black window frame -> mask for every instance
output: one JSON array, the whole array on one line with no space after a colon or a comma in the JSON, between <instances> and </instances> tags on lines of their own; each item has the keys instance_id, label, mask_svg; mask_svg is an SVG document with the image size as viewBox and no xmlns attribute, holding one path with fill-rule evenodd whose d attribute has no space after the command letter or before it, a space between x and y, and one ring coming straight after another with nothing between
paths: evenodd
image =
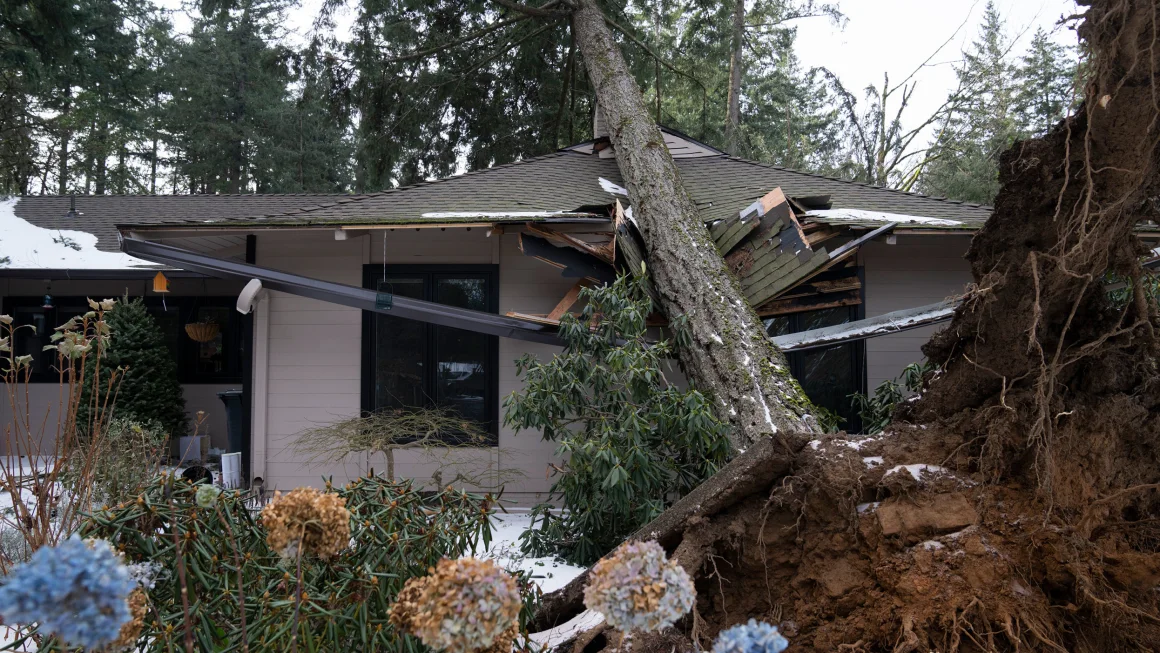
<instances>
[{"instance_id":1,"label":"black window frame","mask_svg":"<svg viewBox=\"0 0 1160 653\"><path fill-rule=\"evenodd\" d=\"M424 277L424 301L434 301L435 279L466 275L482 277L485 281L488 297L488 313L499 314L499 266L494 264L387 264L364 264L363 269L363 287L375 290L384 273L389 276L411 275ZM371 311L362 311L361 408L364 414L372 414L376 409L375 374L377 351L375 324L378 314ZM487 420L485 431L492 436L484 446L497 446L499 430L499 337L486 335L487 348L486 359L490 369L485 400ZM423 323L427 331L424 370L436 369L436 330L453 328ZM424 394L429 398L437 395L435 375L429 373L424 382Z\"/></svg>"},{"instance_id":2,"label":"black window frame","mask_svg":"<svg viewBox=\"0 0 1160 653\"><path fill-rule=\"evenodd\" d=\"M865 394L867 390L867 373L865 340L859 340L806 350L785 352L791 373L798 382L802 384L802 376L805 372L805 358L812 352L819 352L830 348L847 347L851 348L851 377L854 386L851 393ZM789 318L789 328L787 333L798 333L806 330L804 322L809 315L823 310L848 310L848 321L860 320L865 318L864 304L860 303L855 305L798 312L770 317L764 319ZM838 428L851 433L860 433L862 429L861 419L853 407L847 395L847 414L838 414L846 419Z\"/></svg>"},{"instance_id":3,"label":"black window frame","mask_svg":"<svg viewBox=\"0 0 1160 653\"><path fill-rule=\"evenodd\" d=\"M240 384L243 379L243 326L241 316L235 311L236 296L179 296L169 297L147 296L142 298L147 309L152 315L164 309L178 314L177 334L177 362L178 382L187 385L222 384ZM222 326L225 336L224 346L229 363L226 371L219 373L196 372L196 367L199 344L186 334L183 327L200 307L228 308L229 323ZM82 306L87 310L88 296L52 295L52 314L46 319L48 332L36 334L42 345L48 344L53 329L65 322L65 318L57 313L61 306ZM12 314L19 308L43 308L44 295L36 296L7 296L0 299L0 313ZM59 372L54 371L36 371L31 374L29 383L56 383L60 381ZM44 354L40 351L26 352L38 357Z\"/></svg>"}]
</instances>

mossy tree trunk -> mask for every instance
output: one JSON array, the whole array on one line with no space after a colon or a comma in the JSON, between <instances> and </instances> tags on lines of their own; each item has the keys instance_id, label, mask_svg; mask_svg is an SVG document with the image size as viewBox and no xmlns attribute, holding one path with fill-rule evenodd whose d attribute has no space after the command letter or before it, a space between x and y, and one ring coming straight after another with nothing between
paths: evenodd
<instances>
[{"instance_id":1,"label":"mossy tree trunk","mask_svg":"<svg viewBox=\"0 0 1160 653\"><path fill-rule=\"evenodd\" d=\"M573 29L615 150L617 159L648 254L649 273L658 291L662 310L670 317L686 316L693 345L680 350L681 362L699 388L713 396L719 415L734 425L734 446L741 450L772 434L818 430L809 402L791 374L784 355L768 340L762 322L746 302L713 243L691 197L683 187L678 170L609 29L594 0L579 0L572 16Z\"/></svg>"}]
</instances>

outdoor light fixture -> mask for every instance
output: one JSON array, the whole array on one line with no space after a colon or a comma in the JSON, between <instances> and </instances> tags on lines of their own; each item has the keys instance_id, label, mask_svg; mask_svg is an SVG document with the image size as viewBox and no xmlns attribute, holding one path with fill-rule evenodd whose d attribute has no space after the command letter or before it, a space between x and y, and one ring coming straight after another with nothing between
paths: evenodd
<instances>
[{"instance_id":1,"label":"outdoor light fixture","mask_svg":"<svg viewBox=\"0 0 1160 653\"><path fill-rule=\"evenodd\" d=\"M44 296L42 308L46 309L50 309L54 308L52 302L52 298L50 294L47 294Z\"/></svg>"}]
</instances>

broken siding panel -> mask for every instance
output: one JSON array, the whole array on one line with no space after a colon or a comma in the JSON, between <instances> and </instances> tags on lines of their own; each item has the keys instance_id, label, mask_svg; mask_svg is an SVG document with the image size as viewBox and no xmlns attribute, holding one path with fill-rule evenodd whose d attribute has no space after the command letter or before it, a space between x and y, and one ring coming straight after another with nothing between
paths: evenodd
<instances>
[{"instance_id":1,"label":"broken siding panel","mask_svg":"<svg viewBox=\"0 0 1160 653\"><path fill-rule=\"evenodd\" d=\"M967 237L923 236L899 234L896 246L877 241L863 245L860 256L864 271L865 313L868 317L937 302L962 292L972 279L968 264L963 257L969 242ZM897 377L906 365L922 359L921 348L942 325L866 340L867 383L871 390L883 381Z\"/></svg>"}]
</instances>

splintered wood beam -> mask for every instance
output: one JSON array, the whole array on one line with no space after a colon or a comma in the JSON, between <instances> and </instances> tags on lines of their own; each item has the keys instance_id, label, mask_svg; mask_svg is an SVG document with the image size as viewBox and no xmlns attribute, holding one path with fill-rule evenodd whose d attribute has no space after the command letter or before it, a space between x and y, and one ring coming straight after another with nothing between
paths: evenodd
<instances>
[{"instance_id":1,"label":"splintered wood beam","mask_svg":"<svg viewBox=\"0 0 1160 653\"><path fill-rule=\"evenodd\" d=\"M561 232L529 222L525 224L524 228L526 232L541 238L559 247L569 247L602 260L611 265L613 260L604 244L597 244L589 243L566 233Z\"/></svg>"},{"instance_id":2,"label":"splintered wood beam","mask_svg":"<svg viewBox=\"0 0 1160 653\"><path fill-rule=\"evenodd\" d=\"M545 239L522 232L519 236L519 248L524 254L535 258L562 270L562 276L585 278L598 283L612 283L615 279L615 272L612 266L592 255L583 253L568 247L555 247Z\"/></svg>"},{"instance_id":3,"label":"splintered wood beam","mask_svg":"<svg viewBox=\"0 0 1160 653\"><path fill-rule=\"evenodd\" d=\"M828 227L812 230L807 233L807 241L811 248L816 246L830 239L839 235L839 230Z\"/></svg>"},{"instance_id":4,"label":"splintered wood beam","mask_svg":"<svg viewBox=\"0 0 1160 653\"><path fill-rule=\"evenodd\" d=\"M574 284L548 315L546 319L550 320L559 321L564 314L575 304L582 289L592 284L586 279L582 279Z\"/></svg>"},{"instance_id":5,"label":"splintered wood beam","mask_svg":"<svg viewBox=\"0 0 1160 653\"><path fill-rule=\"evenodd\" d=\"M770 301L755 309L758 315L763 318L802 312L862 304L860 291L856 290L842 292L834 292L822 294L815 294L790 298L781 298Z\"/></svg>"}]
</instances>

